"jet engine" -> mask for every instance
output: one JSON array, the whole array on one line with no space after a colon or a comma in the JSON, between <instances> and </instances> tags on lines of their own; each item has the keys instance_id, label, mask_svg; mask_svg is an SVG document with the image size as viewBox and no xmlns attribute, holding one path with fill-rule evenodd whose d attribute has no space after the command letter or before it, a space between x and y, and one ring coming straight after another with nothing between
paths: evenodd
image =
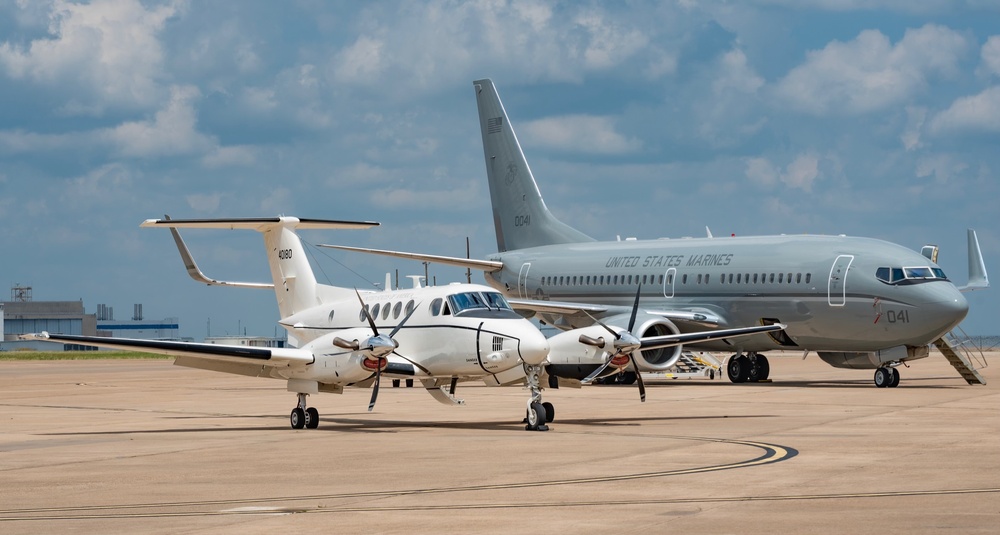
<instances>
[{"instance_id":1,"label":"jet engine","mask_svg":"<svg viewBox=\"0 0 1000 535\"><path fill-rule=\"evenodd\" d=\"M681 356L682 346L676 346L647 350L636 350L633 355L642 371L664 371L673 367ZM679 334L679 329L669 320L656 316L639 314L633 334L641 339L649 337ZM615 317L608 320L618 323L627 323L627 316L623 322L621 318Z\"/></svg>"}]
</instances>

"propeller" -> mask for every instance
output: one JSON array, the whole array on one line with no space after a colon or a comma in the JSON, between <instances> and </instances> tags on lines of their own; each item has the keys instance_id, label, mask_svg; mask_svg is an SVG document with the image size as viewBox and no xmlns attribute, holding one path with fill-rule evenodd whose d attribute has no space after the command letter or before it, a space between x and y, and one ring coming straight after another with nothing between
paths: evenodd
<instances>
[{"instance_id":1,"label":"propeller","mask_svg":"<svg viewBox=\"0 0 1000 535\"><path fill-rule=\"evenodd\" d=\"M640 370L634 357L633 352L641 347L641 340L631 333L636 321L641 289L641 285L638 286L627 330L618 332L599 320L584 311L591 319L609 332L614 338L613 344L614 352L610 354L606 362L582 381L585 384L590 382L600 375L612 364L621 369L630 363L636 374L641 402L645 401L646 396L645 389ZM579 341L585 344L601 348L606 347L603 337L595 339L585 335L581 335Z\"/></svg>"},{"instance_id":2,"label":"propeller","mask_svg":"<svg viewBox=\"0 0 1000 535\"><path fill-rule=\"evenodd\" d=\"M394 337L417 309L419 305L413 307L391 331L388 335L380 334L374 320L359 292L355 290L361 304L363 313L374 335L365 340L363 344L355 340L348 341L338 337L334 337L333 344L339 347L356 351L366 351L366 361L375 360L374 366L376 375L371 398L368 407L368 412L372 411L376 402L379 390L381 372L387 363L386 355L393 353L429 374L424 367L401 355L395 351L399 345L394 339Z\"/></svg>"}]
</instances>

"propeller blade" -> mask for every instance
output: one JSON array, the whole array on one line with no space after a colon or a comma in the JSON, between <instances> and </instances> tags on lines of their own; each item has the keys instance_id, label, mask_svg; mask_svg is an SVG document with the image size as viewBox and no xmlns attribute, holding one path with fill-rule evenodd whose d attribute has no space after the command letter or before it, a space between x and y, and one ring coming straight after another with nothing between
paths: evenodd
<instances>
[{"instance_id":1,"label":"propeller blade","mask_svg":"<svg viewBox=\"0 0 1000 535\"><path fill-rule=\"evenodd\" d=\"M616 340L620 338L620 334L612 329L607 325L599 320L593 317L590 313L585 310L582 310L592 321L606 329L608 332L614 336Z\"/></svg>"},{"instance_id":2,"label":"propeller blade","mask_svg":"<svg viewBox=\"0 0 1000 535\"><path fill-rule=\"evenodd\" d=\"M637 313L640 297L641 288L641 284L637 287L637 291L634 302L628 327L627 331L631 332L634 326L637 315Z\"/></svg>"},{"instance_id":3,"label":"propeller blade","mask_svg":"<svg viewBox=\"0 0 1000 535\"><path fill-rule=\"evenodd\" d=\"M395 351L393 351L393 354L399 357L408 362L425 373L429 375L433 375L429 370L420 364L410 358L406 357Z\"/></svg>"},{"instance_id":4,"label":"propeller blade","mask_svg":"<svg viewBox=\"0 0 1000 535\"><path fill-rule=\"evenodd\" d=\"M642 377L636 361L633 355L631 354L629 355L633 369L635 370L640 397L641 402L645 402L646 398L646 393Z\"/></svg>"},{"instance_id":5,"label":"propeller blade","mask_svg":"<svg viewBox=\"0 0 1000 535\"><path fill-rule=\"evenodd\" d=\"M372 394L368 408L368 412L372 412L373 408L375 405L379 390L381 371L382 368L381 365L377 368L375 382L373 386ZM381 362L378 363L381 364Z\"/></svg>"},{"instance_id":6,"label":"propeller blade","mask_svg":"<svg viewBox=\"0 0 1000 535\"><path fill-rule=\"evenodd\" d=\"M362 310L375 336L378 336L379 334L374 320L370 314L366 305L357 289L355 289L359 300L362 306Z\"/></svg>"},{"instance_id":7,"label":"propeller blade","mask_svg":"<svg viewBox=\"0 0 1000 535\"><path fill-rule=\"evenodd\" d=\"M389 338L393 338L402 327L408 320L420 305L418 302L405 316L395 327L389 334Z\"/></svg>"},{"instance_id":8,"label":"propeller blade","mask_svg":"<svg viewBox=\"0 0 1000 535\"><path fill-rule=\"evenodd\" d=\"M601 374L607 369L613 359L609 358L597 369L581 381L582 384L588 384Z\"/></svg>"}]
</instances>

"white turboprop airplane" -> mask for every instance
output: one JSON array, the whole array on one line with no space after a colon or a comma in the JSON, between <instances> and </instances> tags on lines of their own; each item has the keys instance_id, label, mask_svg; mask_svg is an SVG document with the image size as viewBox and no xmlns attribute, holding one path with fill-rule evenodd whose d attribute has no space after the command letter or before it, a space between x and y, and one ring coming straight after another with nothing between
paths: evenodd
<instances>
[{"instance_id":1,"label":"white turboprop airplane","mask_svg":"<svg viewBox=\"0 0 1000 535\"><path fill-rule=\"evenodd\" d=\"M530 391L526 421L528 430L546 430L555 413L551 403L542 402L540 381L551 350L562 359L579 358L621 367L631 362L631 352L639 347L671 347L683 344L690 335L641 339L618 335L614 328L602 325L562 334L560 338L548 341L533 324L512 310L502 293L481 284L458 284L361 294L354 289L318 284L295 229L369 228L379 223L338 221L279 217L247 219L147 220L140 226L170 228L188 273L194 280L211 285L274 289L283 326L289 333L290 348L265 348L170 341L129 339L43 333L26 335L22 338L146 352L174 356L176 365L235 374L286 380L288 390L297 394L297 404L289 416L292 429L316 428L320 422L317 408L307 406L307 396L321 392L342 393L345 386L372 387L369 411L375 406L382 374L393 378L418 379L434 398L445 404L462 404L454 395L457 382L478 379L495 386L525 381ZM273 284L219 281L203 275L178 233L176 228L247 229L263 233ZM739 336L761 332L761 328L731 331L724 336ZM605 328L615 336L606 342L599 332ZM716 340L721 333L713 331L706 336ZM781 329L770 325L768 331Z\"/></svg>"},{"instance_id":2,"label":"white turboprop airplane","mask_svg":"<svg viewBox=\"0 0 1000 535\"><path fill-rule=\"evenodd\" d=\"M929 245L920 253L881 240L842 236L758 236L708 239L598 241L556 219L547 208L492 80L474 81L498 250L485 261L396 251L342 247L337 248L447 264L484 271L487 284L507 294L512 305L562 330L595 324L595 317L609 323L625 323L637 286L641 285L643 305L633 332L637 337L658 336L733 326L785 324L784 330L738 340L692 341L696 349L733 352L726 369L732 382L767 380L770 366L764 352L780 350L814 351L831 366L875 370L874 381L878 387L896 387L900 378L897 366L928 356L930 345L949 346L946 336L968 313L968 303L960 292L990 286L975 231L968 230L969 283L959 289L936 264L937 248ZM681 354L680 346L667 350L640 349L636 355L642 371L664 371L674 366ZM547 373L564 378L588 377L599 364L585 366L551 362Z\"/></svg>"}]
</instances>

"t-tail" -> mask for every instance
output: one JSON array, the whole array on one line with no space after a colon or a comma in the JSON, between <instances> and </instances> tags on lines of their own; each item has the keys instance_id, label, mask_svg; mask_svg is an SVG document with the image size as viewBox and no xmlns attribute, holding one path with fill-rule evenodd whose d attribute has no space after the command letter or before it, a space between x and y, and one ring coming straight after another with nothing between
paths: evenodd
<instances>
[{"instance_id":1,"label":"t-tail","mask_svg":"<svg viewBox=\"0 0 1000 535\"><path fill-rule=\"evenodd\" d=\"M556 219L546 207L494 85L489 78L473 82L476 92L485 160L492 203L498 252L546 245L595 241L592 238Z\"/></svg>"},{"instance_id":2,"label":"t-tail","mask_svg":"<svg viewBox=\"0 0 1000 535\"><path fill-rule=\"evenodd\" d=\"M380 225L375 222L363 222L305 219L284 216L273 218L226 219L151 219L143 222L140 227L170 227L188 273L195 280L211 285L274 289L280 314L283 319L306 309L331 301L354 297L354 289L318 284L302 243L295 231L299 229L360 229ZM210 278L201 272L177 231L177 228L230 229L241 229L254 230L263 234L273 284L222 281Z\"/></svg>"}]
</instances>

